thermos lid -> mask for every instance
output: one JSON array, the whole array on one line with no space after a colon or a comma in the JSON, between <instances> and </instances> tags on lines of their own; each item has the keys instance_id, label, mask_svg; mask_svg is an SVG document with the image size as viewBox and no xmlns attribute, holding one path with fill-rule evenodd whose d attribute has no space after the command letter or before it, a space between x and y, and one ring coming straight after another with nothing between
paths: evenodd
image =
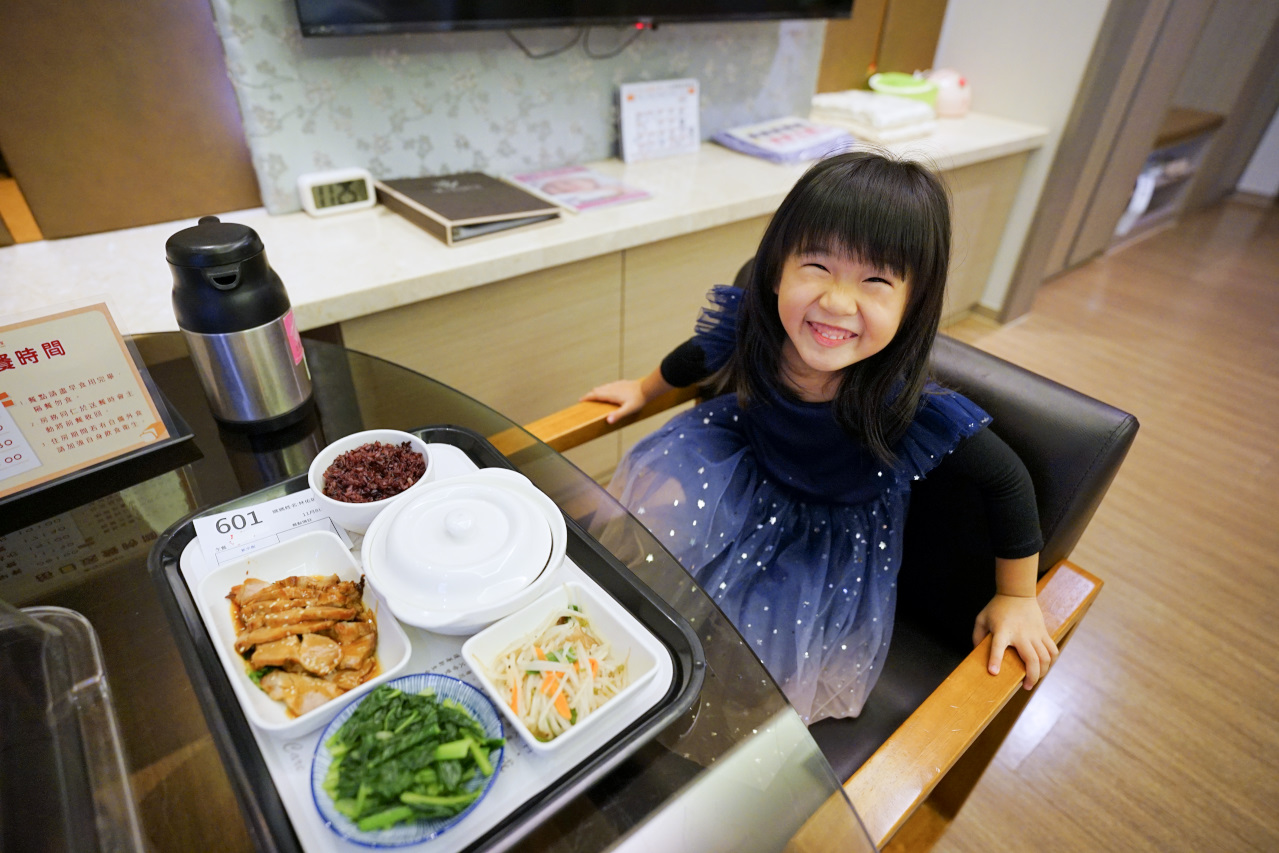
<instances>
[{"instance_id":1,"label":"thermos lid","mask_svg":"<svg viewBox=\"0 0 1279 853\"><path fill-rule=\"evenodd\" d=\"M291 309L288 295L278 275L270 268L262 241L253 229L242 224L221 222L215 216L206 216L195 226L176 232L166 241L166 253L174 281L172 300L178 325L183 331L201 334L226 334L256 328L280 319Z\"/></svg>"},{"instance_id":2,"label":"thermos lid","mask_svg":"<svg viewBox=\"0 0 1279 853\"><path fill-rule=\"evenodd\" d=\"M223 223L215 216L205 216L194 226L181 230L170 236L166 243L166 255L169 263L178 266L203 268L238 263L261 253L264 247L259 235L250 227L236 223Z\"/></svg>"}]
</instances>

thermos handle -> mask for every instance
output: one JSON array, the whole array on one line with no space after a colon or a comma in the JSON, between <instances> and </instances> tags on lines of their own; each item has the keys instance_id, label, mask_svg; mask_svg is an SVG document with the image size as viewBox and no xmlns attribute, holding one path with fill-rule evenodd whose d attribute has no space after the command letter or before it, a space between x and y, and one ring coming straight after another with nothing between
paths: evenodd
<instances>
[{"instance_id":1,"label":"thermos handle","mask_svg":"<svg viewBox=\"0 0 1279 853\"><path fill-rule=\"evenodd\" d=\"M201 271L206 281L218 290L226 291L234 288L238 285L240 278L240 263L205 268Z\"/></svg>"}]
</instances>

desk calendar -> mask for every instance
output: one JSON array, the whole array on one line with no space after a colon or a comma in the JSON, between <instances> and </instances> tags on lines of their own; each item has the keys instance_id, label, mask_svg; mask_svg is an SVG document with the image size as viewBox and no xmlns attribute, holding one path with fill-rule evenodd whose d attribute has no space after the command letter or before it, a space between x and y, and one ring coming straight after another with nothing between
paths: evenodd
<instances>
[{"instance_id":1,"label":"desk calendar","mask_svg":"<svg viewBox=\"0 0 1279 853\"><path fill-rule=\"evenodd\" d=\"M692 78L624 84L620 89L619 117L622 159L628 163L649 159L696 152L700 146L698 81Z\"/></svg>"}]
</instances>

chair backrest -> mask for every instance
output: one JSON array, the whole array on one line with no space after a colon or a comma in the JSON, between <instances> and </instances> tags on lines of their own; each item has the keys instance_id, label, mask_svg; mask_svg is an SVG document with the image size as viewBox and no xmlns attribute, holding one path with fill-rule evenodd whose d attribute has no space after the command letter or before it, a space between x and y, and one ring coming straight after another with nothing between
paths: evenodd
<instances>
[{"instance_id":1,"label":"chair backrest","mask_svg":"<svg viewBox=\"0 0 1279 853\"><path fill-rule=\"evenodd\" d=\"M1127 453L1139 427L1136 417L959 341L940 335L932 353L932 368L939 382L971 398L993 417L991 429L1018 453L1033 479L1045 545L1040 558L1041 574L1069 555L1094 514ZM973 486L947 475L944 465L913 488L899 588L898 620L909 620L949 644L969 648L973 618L994 593L993 559L984 510Z\"/></svg>"}]
</instances>

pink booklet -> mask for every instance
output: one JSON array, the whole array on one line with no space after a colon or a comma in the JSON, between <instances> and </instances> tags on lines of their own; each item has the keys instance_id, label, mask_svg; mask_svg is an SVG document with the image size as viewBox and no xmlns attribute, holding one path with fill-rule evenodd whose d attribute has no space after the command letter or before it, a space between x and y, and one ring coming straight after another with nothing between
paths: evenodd
<instances>
[{"instance_id":1,"label":"pink booklet","mask_svg":"<svg viewBox=\"0 0 1279 853\"><path fill-rule=\"evenodd\" d=\"M511 180L546 199L576 212L649 198L650 192L623 184L619 179L581 166L569 166L558 168L512 175Z\"/></svg>"}]
</instances>

